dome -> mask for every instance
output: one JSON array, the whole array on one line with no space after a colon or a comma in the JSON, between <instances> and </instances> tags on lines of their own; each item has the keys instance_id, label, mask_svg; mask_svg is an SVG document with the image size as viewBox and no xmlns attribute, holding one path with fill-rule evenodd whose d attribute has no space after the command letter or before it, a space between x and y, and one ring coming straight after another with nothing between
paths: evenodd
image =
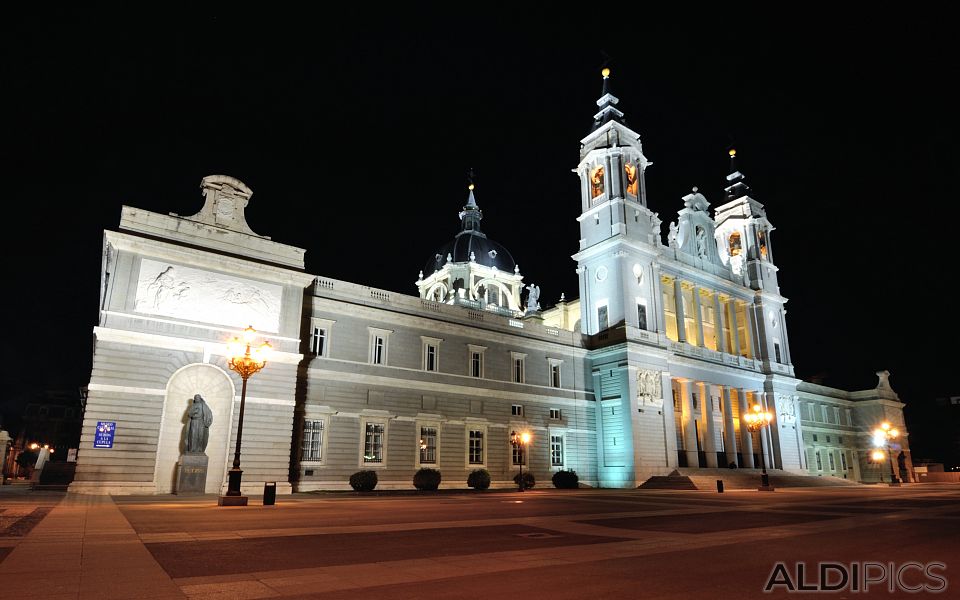
<instances>
[{"instance_id":1,"label":"dome","mask_svg":"<svg viewBox=\"0 0 960 600\"><path fill-rule=\"evenodd\" d=\"M440 269L448 262L447 257L449 253L451 262L457 263L469 262L473 252L475 263L489 267L495 267L499 270L509 273L513 273L516 266L514 259L504 246L486 237L480 231L473 230L460 232L454 240L444 245L426 262L423 271L425 278Z\"/></svg>"},{"instance_id":2,"label":"dome","mask_svg":"<svg viewBox=\"0 0 960 600\"><path fill-rule=\"evenodd\" d=\"M515 272L516 264L511 255L502 245L488 238L480 229L482 213L476 203L473 186L471 184L467 203L459 214L461 221L461 230L452 241L443 246L427 260L422 273L427 277L439 270L448 262L459 263L471 262L471 253L475 263L509 273Z\"/></svg>"}]
</instances>

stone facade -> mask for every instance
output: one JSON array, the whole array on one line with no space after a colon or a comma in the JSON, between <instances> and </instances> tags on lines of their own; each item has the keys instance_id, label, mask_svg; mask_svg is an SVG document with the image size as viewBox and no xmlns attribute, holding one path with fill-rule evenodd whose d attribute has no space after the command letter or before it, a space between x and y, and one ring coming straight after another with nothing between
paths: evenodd
<instances>
[{"instance_id":1,"label":"stone facade","mask_svg":"<svg viewBox=\"0 0 960 600\"><path fill-rule=\"evenodd\" d=\"M868 461L871 429L885 419L901 430L900 444L910 464L901 404L883 373L877 389L853 393L800 382L794 372L770 236L773 226L733 165L723 203L710 216L708 200L695 189L687 196L663 244L660 217L646 206L645 170L650 166L637 133L627 128L606 76L594 128L581 142L581 238L576 260L581 298L541 311L511 255L480 231L481 215L472 184L456 238L431 257L417 279L418 297L304 273L304 251L253 233L243 215L253 191L232 177L212 176L203 179L204 207L194 216L162 215L124 206L118 231L105 231L99 324L94 328L94 361L73 491L97 493L168 493L173 490L189 400L200 392L213 412L206 493L222 493L236 438L241 381L228 367L226 340L250 324L276 349L267 367L249 380L243 430L242 464L244 493L256 493L270 480L280 491L348 488L348 476L361 469L377 469L381 487L410 489L412 475L420 466L440 469L444 487L464 487L470 470L487 468L496 486L509 486L521 463L543 482L557 469L573 469L590 486L630 487L679 467L760 467L874 482L880 470ZM750 435L740 417L755 404L775 415L769 429ZM94 448L95 429L100 421L117 423L113 448ZM532 433L532 444L520 453L508 443L512 431Z\"/></svg>"}]
</instances>

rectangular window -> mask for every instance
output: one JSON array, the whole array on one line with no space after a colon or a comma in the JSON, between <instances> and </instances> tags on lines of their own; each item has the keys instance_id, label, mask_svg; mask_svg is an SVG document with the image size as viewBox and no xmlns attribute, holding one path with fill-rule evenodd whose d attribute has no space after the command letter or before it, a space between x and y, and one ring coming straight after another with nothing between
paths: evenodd
<instances>
[{"instance_id":1,"label":"rectangular window","mask_svg":"<svg viewBox=\"0 0 960 600\"><path fill-rule=\"evenodd\" d=\"M516 383L525 383L525 359L526 355L513 352L511 352L512 360L512 381Z\"/></svg>"},{"instance_id":2,"label":"rectangular window","mask_svg":"<svg viewBox=\"0 0 960 600\"><path fill-rule=\"evenodd\" d=\"M822 472L823 468L821 454L819 450L816 450L815 455L817 470Z\"/></svg>"},{"instance_id":3,"label":"rectangular window","mask_svg":"<svg viewBox=\"0 0 960 600\"><path fill-rule=\"evenodd\" d=\"M838 442L839 444L843 444L843 436L838 436Z\"/></svg>"},{"instance_id":4,"label":"rectangular window","mask_svg":"<svg viewBox=\"0 0 960 600\"><path fill-rule=\"evenodd\" d=\"M521 405L514 404L511 408L511 412L512 416L523 416L524 412L523 410L523 406Z\"/></svg>"},{"instance_id":5,"label":"rectangular window","mask_svg":"<svg viewBox=\"0 0 960 600\"><path fill-rule=\"evenodd\" d=\"M368 327L369 337L369 360L370 364L381 365L386 365L388 362L388 344L389 336L393 331L379 328Z\"/></svg>"},{"instance_id":6,"label":"rectangular window","mask_svg":"<svg viewBox=\"0 0 960 600\"><path fill-rule=\"evenodd\" d=\"M608 309L607 305L602 305L598 307L598 331L603 331L609 328L608 313Z\"/></svg>"},{"instance_id":7,"label":"rectangular window","mask_svg":"<svg viewBox=\"0 0 960 600\"><path fill-rule=\"evenodd\" d=\"M842 468L844 471L848 470L847 462L845 453L841 452L840 456L841 458L841 462Z\"/></svg>"},{"instance_id":8,"label":"rectangular window","mask_svg":"<svg viewBox=\"0 0 960 600\"><path fill-rule=\"evenodd\" d=\"M484 464L484 432L481 430L470 430L469 435L468 460L470 465L480 465Z\"/></svg>"},{"instance_id":9,"label":"rectangular window","mask_svg":"<svg viewBox=\"0 0 960 600\"><path fill-rule=\"evenodd\" d=\"M832 471L836 470L835 467L835 459L834 454L832 451L828 454L829 464L830 470Z\"/></svg>"},{"instance_id":10,"label":"rectangular window","mask_svg":"<svg viewBox=\"0 0 960 600\"><path fill-rule=\"evenodd\" d=\"M378 464L383 462L383 451L385 427L384 423L367 423L365 430L364 455L363 459L364 463Z\"/></svg>"},{"instance_id":11,"label":"rectangular window","mask_svg":"<svg viewBox=\"0 0 960 600\"><path fill-rule=\"evenodd\" d=\"M312 339L312 350L314 355L320 357L325 356L327 332L326 328L318 327L314 327Z\"/></svg>"},{"instance_id":12,"label":"rectangular window","mask_svg":"<svg viewBox=\"0 0 960 600\"><path fill-rule=\"evenodd\" d=\"M552 363L550 366L550 383L552 387L559 388L561 387L561 365L558 363Z\"/></svg>"},{"instance_id":13,"label":"rectangular window","mask_svg":"<svg viewBox=\"0 0 960 600\"><path fill-rule=\"evenodd\" d=\"M421 336L422 346L422 369L429 372L437 372L439 369L439 346L443 339Z\"/></svg>"},{"instance_id":14,"label":"rectangular window","mask_svg":"<svg viewBox=\"0 0 960 600\"><path fill-rule=\"evenodd\" d=\"M549 412L550 418L552 420L560 420L562 417L562 413L561 409L559 409L551 408Z\"/></svg>"},{"instance_id":15,"label":"rectangular window","mask_svg":"<svg viewBox=\"0 0 960 600\"><path fill-rule=\"evenodd\" d=\"M525 446L519 444L512 447L512 464L515 466L522 465L526 465Z\"/></svg>"},{"instance_id":16,"label":"rectangular window","mask_svg":"<svg viewBox=\"0 0 960 600\"><path fill-rule=\"evenodd\" d=\"M841 423L840 411L839 407L833 407L835 422L836 424L840 425Z\"/></svg>"},{"instance_id":17,"label":"rectangular window","mask_svg":"<svg viewBox=\"0 0 960 600\"><path fill-rule=\"evenodd\" d=\"M302 461L318 461L322 460L324 421L317 419L304 421L302 449Z\"/></svg>"},{"instance_id":18,"label":"rectangular window","mask_svg":"<svg viewBox=\"0 0 960 600\"><path fill-rule=\"evenodd\" d=\"M775 359L776 363L782 363L780 343L778 341L774 341Z\"/></svg>"},{"instance_id":19,"label":"rectangular window","mask_svg":"<svg viewBox=\"0 0 960 600\"><path fill-rule=\"evenodd\" d=\"M639 301L637 306L638 314L638 327L642 330L647 330L647 309L645 304Z\"/></svg>"},{"instance_id":20,"label":"rectangular window","mask_svg":"<svg viewBox=\"0 0 960 600\"><path fill-rule=\"evenodd\" d=\"M373 336L371 348L371 363L381 365L385 363L386 342L384 337L380 336Z\"/></svg>"},{"instance_id":21,"label":"rectangular window","mask_svg":"<svg viewBox=\"0 0 960 600\"><path fill-rule=\"evenodd\" d=\"M812 440L813 442L817 442L818 440L818 435L816 434L812 434Z\"/></svg>"},{"instance_id":22,"label":"rectangular window","mask_svg":"<svg viewBox=\"0 0 960 600\"><path fill-rule=\"evenodd\" d=\"M822 422L827 423L828 423L828 407L825 405L821 405L821 418Z\"/></svg>"},{"instance_id":23,"label":"rectangular window","mask_svg":"<svg viewBox=\"0 0 960 600\"><path fill-rule=\"evenodd\" d=\"M563 436L552 435L550 439L551 441L551 466L563 466L564 462L563 461Z\"/></svg>"},{"instance_id":24,"label":"rectangular window","mask_svg":"<svg viewBox=\"0 0 960 600\"><path fill-rule=\"evenodd\" d=\"M472 344L468 344L468 375L477 378L482 378L484 374L484 352L487 347L481 346L477 346Z\"/></svg>"},{"instance_id":25,"label":"rectangular window","mask_svg":"<svg viewBox=\"0 0 960 600\"><path fill-rule=\"evenodd\" d=\"M419 449L420 447L419 462L422 464L435 464L437 461L437 427L420 427Z\"/></svg>"}]
</instances>

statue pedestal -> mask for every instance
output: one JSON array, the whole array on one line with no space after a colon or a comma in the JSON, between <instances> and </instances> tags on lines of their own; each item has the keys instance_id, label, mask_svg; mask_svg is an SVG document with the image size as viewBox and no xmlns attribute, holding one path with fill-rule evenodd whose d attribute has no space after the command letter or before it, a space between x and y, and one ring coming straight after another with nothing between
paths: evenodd
<instances>
[{"instance_id":1,"label":"statue pedestal","mask_svg":"<svg viewBox=\"0 0 960 600\"><path fill-rule=\"evenodd\" d=\"M176 492L179 495L196 494L205 494L208 465L208 456L203 453L184 453L178 463Z\"/></svg>"}]
</instances>

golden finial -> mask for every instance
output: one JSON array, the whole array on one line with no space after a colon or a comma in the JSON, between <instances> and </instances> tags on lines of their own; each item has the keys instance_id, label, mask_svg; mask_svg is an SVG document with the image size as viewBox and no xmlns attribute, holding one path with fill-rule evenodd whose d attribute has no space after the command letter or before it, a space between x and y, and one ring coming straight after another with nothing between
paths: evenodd
<instances>
[{"instance_id":1,"label":"golden finial","mask_svg":"<svg viewBox=\"0 0 960 600\"><path fill-rule=\"evenodd\" d=\"M729 156L734 157L736 154L736 150L734 149L730 149L729 152Z\"/></svg>"},{"instance_id":2,"label":"golden finial","mask_svg":"<svg viewBox=\"0 0 960 600\"><path fill-rule=\"evenodd\" d=\"M610 69L606 67L604 68L603 68L601 72L602 76L606 79L610 76Z\"/></svg>"}]
</instances>

